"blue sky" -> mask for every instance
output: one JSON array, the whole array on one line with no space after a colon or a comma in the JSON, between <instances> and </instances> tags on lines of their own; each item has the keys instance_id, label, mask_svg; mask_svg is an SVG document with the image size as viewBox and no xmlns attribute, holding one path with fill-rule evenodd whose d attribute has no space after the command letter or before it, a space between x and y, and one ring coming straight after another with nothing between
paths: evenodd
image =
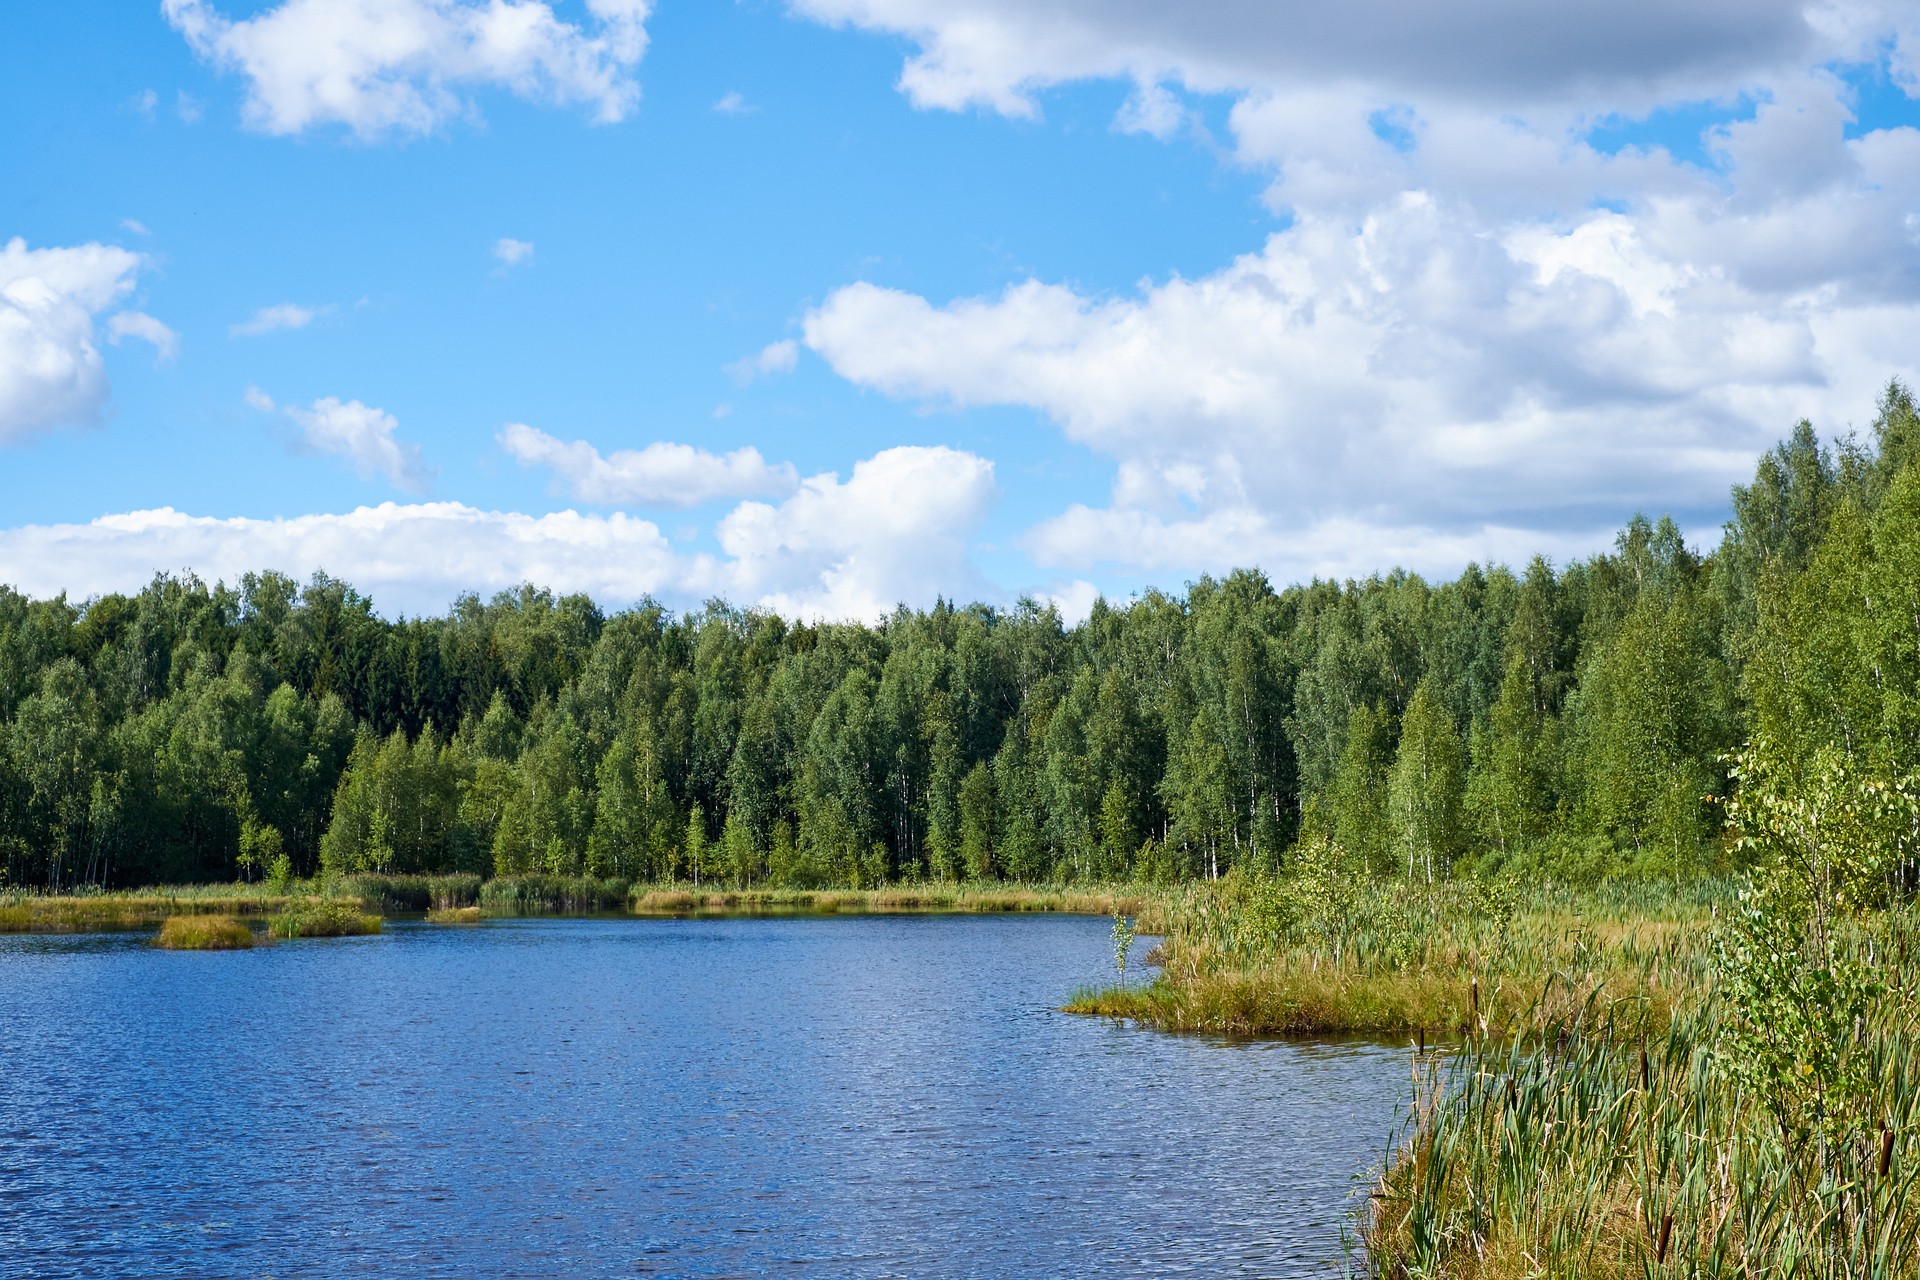
<instances>
[{"instance_id":1,"label":"blue sky","mask_svg":"<svg viewBox=\"0 0 1920 1280\"><path fill-rule=\"evenodd\" d=\"M1049 593L1075 614L1092 598L1255 563L1282 581L1406 565L1447 577L1467 561L1592 551L1635 509L1670 510L1708 537L1751 458L1803 414L1831 433L1870 418L1877 388L1920 360L1920 123L1905 6L1580 5L1543 31L1519 4L1443 31L1384 38L1399 0L1379 0L1301 30L1233 0L1179 9L1059 0L497 3L520 26L475 36L482 9L463 0L176 1L151 7L79 0L11 14L0 50L0 246L0 386L0 578L38 594L135 588L155 570L325 569L365 585L387 611L438 611L455 592L531 579L621 604L644 592L686 605L713 593L817 615L868 616L895 600Z\"/></svg>"}]
</instances>

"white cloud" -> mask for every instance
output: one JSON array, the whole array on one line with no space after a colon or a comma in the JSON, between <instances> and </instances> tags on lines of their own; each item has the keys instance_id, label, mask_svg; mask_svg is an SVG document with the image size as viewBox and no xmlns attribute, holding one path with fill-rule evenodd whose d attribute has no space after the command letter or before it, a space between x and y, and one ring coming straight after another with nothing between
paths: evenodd
<instances>
[{"instance_id":1,"label":"white cloud","mask_svg":"<svg viewBox=\"0 0 1920 1280\"><path fill-rule=\"evenodd\" d=\"M464 591L487 593L529 581L564 592L583 591L614 607L650 594L688 607L717 594L806 616L872 620L902 601L926 606L936 594L985 588L970 564L969 545L992 494L992 467L984 460L948 449L893 449L857 464L845 484L832 475L814 477L779 506L745 502L720 524L725 556L677 551L654 523L621 513L586 515L571 511L542 515L483 511L455 502L380 505L347 512L267 519L201 517L166 508L109 515L87 523L27 526L0 531L0 580L40 597L139 590L156 571L194 571L207 580L237 581L245 572L273 568L302 578L323 569L367 591L385 611L438 612Z\"/></svg>"},{"instance_id":2,"label":"white cloud","mask_svg":"<svg viewBox=\"0 0 1920 1280\"><path fill-rule=\"evenodd\" d=\"M364 480L383 474L391 485L405 492L422 493L428 488L433 474L422 465L420 446L397 439L398 423L393 415L355 400L343 402L332 396L315 400L309 409L288 405L282 412L300 428L300 444L310 451L346 458ZM249 388L244 399L252 407L265 413L276 410L273 399L257 388Z\"/></svg>"},{"instance_id":3,"label":"white cloud","mask_svg":"<svg viewBox=\"0 0 1920 1280\"><path fill-rule=\"evenodd\" d=\"M231 336L257 336L275 332L303 329L315 319L332 310L331 306L313 307L291 303L284 303L261 307L246 321L229 326Z\"/></svg>"},{"instance_id":4,"label":"white cloud","mask_svg":"<svg viewBox=\"0 0 1920 1280\"><path fill-rule=\"evenodd\" d=\"M926 603L933 594L980 598L990 592L971 560L971 540L996 494L991 461L946 447L895 447L856 464L846 482L831 473L807 478L793 496L778 505L744 502L719 523L718 538L730 560L719 565L717 578L729 596L759 601L790 616L875 619L901 601Z\"/></svg>"},{"instance_id":5,"label":"white cloud","mask_svg":"<svg viewBox=\"0 0 1920 1280\"><path fill-rule=\"evenodd\" d=\"M162 0L163 15L201 58L249 81L244 117L250 128L287 136L319 125L340 124L364 139L429 133L454 117L474 114L470 92L483 88L505 89L530 102L585 105L598 122L618 122L630 112L640 93L631 73L645 51L650 0L586 0L590 24L566 23L542 0L287 0L247 18L230 20L205 0Z\"/></svg>"},{"instance_id":6,"label":"white cloud","mask_svg":"<svg viewBox=\"0 0 1920 1280\"><path fill-rule=\"evenodd\" d=\"M0 532L0 578L35 596L65 591L75 597L137 589L157 571L195 571L205 579L235 582L246 572L272 568L303 577L322 569L351 581L388 610L440 611L464 591L487 593L530 581L564 591L586 591L609 603L626 603L648 593L676 590L686 571L654 524L624 515L584 516L570 511L541 516L481 511L457 502L361 507L351 512L268 519L199 517L164 508L102 517L89 523L21 527Z\"/></svg>"},{"instance_id":7,"label":"white cloud","mask_svg":"<svg viewBox=\"0 0 1920 1280\"><path fill-rule=\"evenodd\" d=\"M503 270L512 268L530 260L534 251L534 246L531 242L503 236L495 242L492 252Z\"/></svg>"},{"instance_id":8,"label":"white cloud","mask_svg":"<svg viewBox=\"0 0 1920 1280\"><path fill-rule=\"evenodd\" d=\"M1515 104L1602 97L1620 109L1632 109L1722 83L1837 47L1862 48L1881 35L1887 22L1821 22L1829 12L1867 10L1867 5L1806 4L1799 0L1640 0L1543 6L1524 0L1493 0L1470 6L1436 6L1415 0L1358 0L1342 5L1276 5L1263 0L1193 0L1180 4L1114 3L1110 0L789 0L793 9L819 21L894 34L919 46L903 67L899 85L918 105L949 109L980 106L1016 117L1038 113L1038 93L1053 85L1090 78L1124 78L1147 84L1175 79L1201 92L1238 92L1315 84L1392 84L1402 93L1510 108Z\"/></svg>"},{"instance_id":9,"label":"white cloud","mask_svg":"<svg viewBox=\"0 0 1920 1280\"><path fill-rule=\"evenodd\" d=\"M1888 376L1920 376L1920 129L1884 128L1849 140L1853 93L1833 69L1858 58L1907 84L1920 24L1912 6L1790 0L1637 0L1566 8L1503 0L1462 9L1383 0L1315 9L1226 0L1167 6L1052 0L792 0L811 17L901 35L917 44L900 85L921 106L1035 115L1047 86L1102 76L1134 85L1115 127L1170 136L1182 127L1180 91L1227 94L1236 159L1270 175L1269 204L1290 214L1286 229L1219 270L1104 297L1033 279L990 296L937 301L859 281L835 292L804 318L804 341L846 379L910 401L1031 407L1115 466L1106 506L1075 505L1029 530L1024 543L1040 564L1184 573L1258 561L1280 576L1362 571L1397 563L1449 572L1467 558L1592 549L1637 506L1708 524L1755 455L1802 415L1834 429L1859 420ZM1587 140L1594 122L1711 100L1756 103L1751 115L1708 131L1709 170L1647 145L1606 153Z\"/></svg>"},{"instance_id":10,"label":"white cloud","mask_svg":"<svg viewBox=\"0 0 1920 1280\"><path fill-rule=\"evenodd\" d=\"M130 310L116 313L109 318L106 328L110 342L117 346L123 338L133 338L149 343L155 350L157 358L162 361L170 361L176 355L178 347L178 335L162 322L147 314Z\"/></svg>"},{"instance_id":11,"label":"white cloud","mask_svg":"<svg viewBox=\"0 0 1920 1280\"><path fill-rule=\"evenodd\" d=\"M799 345L795 340L787 339L770 343L752 356L746 357L725 366L725 372L735 381L743 384L757 377L793 371L797 366Z\"/></svg>"},{"instance_id":12,"label":"white cloud","mask_svg":"<svg viewBox=\"0 0 1920 1280\"><path fill-rule=\"evenodd\" d=\"M1115 121L1115 127L1122 132L1145 134L1163 140L1170 139L1187 124L1189 113L1176 94L1163 85L1151 82L1141 82L1123 105Z\"/></svg>"},{"instance_id":13,"label":"white cloud","mask_svg":"<svg viewBox=\"0 0 1920 1280\"><path fill-rule=\"evenodd\" d=\"M618 450L604 457L587 441L566 442L528 425L511 423L498 435L502 446L523 466L542 466L551 469L566 491L581 501L609 505L629 503L673 507L691 507L719 499L791 492L799 482L791 464L769 465L756 448L746 447L719 455L684 444L656 442L637 450Z\"/></svg>"},{"instance_id":14,"label":"white cloud","mask_svg":"<svg viewBox=\"0 0 1920 1280\"><path fill-rule=\"evenodd\" d=\"M728 91L714 103L712 109L715 113L734 115L753 113L757 108L746 101L738 91Z\"/></svg>"},{"instance_id":15,"label":"white cloud","mask_svg":"<svg viewBox=\"0 0 1920 1280\"><path fill-rule=\"evenodd\" d=\"M95 341L95 318L111 310L132 291L142 260L139 255L113 246L89 244L68 248L30 249L16 237L0 246L0 445L58 426L93 423L101 416L110 394L104 364ZM128 333L154 341L167 330L149 317L130 317L115 328L116 317L108 321L112 335ZM169 348L156 340L164 356Z\"/></svg>"},{"instance_id":16,"label":"white cloud","mask_svg":"<svg viewBox=\"0 0 1920 1280\"><path fill-rule=\"evenodd\" d=\"M176 93L175 114L181 122L191 125L199 122L203 114L202 103L183 90Z\"/></svg>"},{"instance_id":17,"label":"white cloud","mask_svg":"<svg viewBox=\"0 0 1920 1280\"><path fill-rule=\"evenodd\" d=\"M1028 545L1040 563L1072 568L1105 561L1176 573L1258 561L1274 572L1315 572L1339 565L1445 561L1469 546L1518 550L1607 527L1638 506L1697 514L1718 506L1757 453L1802 415L1835 427L1855 417L1889 375L1920 375L1920 246L1903 230L1908 191L1920 180L1920 132L1905 140L1875 137L1847 148L1860 172L1763 216L1705 201L1672 201L1635 218L1602 211L1564 225L1521 224L1495 235L1468 209L1415 192L1372 210L1358 227L1337 216L1307 216L1216 274L1169 279L1128 298L1095 298L1036 281L945 305L865 283L841 288L804 319L805 341L847 379L903 398L972 405L1030 405L1117 466L1109 509L1076 508L1034 529Z\"/></svg>"},{"instance_id":18,"label":"white cloud","mask_svg":"<svg viewBox=\"0 0 1920 1280\"><path fill-rule=\"evenodd\" d=\"M120 224L122 228L135 235L145 237L151 234L150 229L143 223L136 219L124 218Z\"/></svg>"}]
</instances>

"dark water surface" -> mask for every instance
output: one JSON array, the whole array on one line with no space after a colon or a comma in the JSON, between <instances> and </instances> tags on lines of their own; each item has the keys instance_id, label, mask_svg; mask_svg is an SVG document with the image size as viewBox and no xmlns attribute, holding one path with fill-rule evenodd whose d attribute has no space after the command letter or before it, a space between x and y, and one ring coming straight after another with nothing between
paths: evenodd
<instances>
[{"instance_id":1,"label":"dark water surface","mask_svg":"<svg viewBox=\"0 0 1920 1280\"><path fill-rule=\"evenodd\" d=\"M675 921L521 920L464 929L396 924L378 938L298 942L242 953L160 953L139 936L0 937L0 1274L9 1277L1087 1276L1285 1276L1338 1274L1341 1224L1359 1175L1379 1159L1408 1082L1405 1052L1364 1045L1232 1044L1142 1031L1053 1011L1074 987L1110 973L1104 919L1037 916Z\"/></svg>"}]
</instances>

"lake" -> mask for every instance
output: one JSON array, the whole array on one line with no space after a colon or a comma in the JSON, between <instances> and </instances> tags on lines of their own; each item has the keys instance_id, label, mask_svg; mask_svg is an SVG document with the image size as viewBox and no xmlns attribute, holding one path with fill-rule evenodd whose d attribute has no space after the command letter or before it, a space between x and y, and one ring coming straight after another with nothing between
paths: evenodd
<instances>
[{"instance_id":1,"label":"lake","mask_svg":"<svg viewBox=\"0 0 1920 1280\"><path fill-rule=\"evenodd\" d=\"M465 928L391 922L381 937L294 942L243 953L161 953L137 935L0 937L0 1274L10 1276L405 1277L699 1276L916 1277L1316 1276L1340 1273L1341 1233L1362 1175L1381 1159L1409 1085L1406 1049L1357 1043L1233 1042L1164 1035L1055 1011L1074 987L1112 976L1107 920L1072 916L905 916L717 920L505 920Z\"/></svg>"}]
</instances>

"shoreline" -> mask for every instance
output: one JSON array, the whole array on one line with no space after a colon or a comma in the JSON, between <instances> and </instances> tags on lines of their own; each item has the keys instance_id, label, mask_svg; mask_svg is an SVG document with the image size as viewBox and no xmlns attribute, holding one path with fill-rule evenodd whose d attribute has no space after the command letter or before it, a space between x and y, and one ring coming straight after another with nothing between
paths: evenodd
<instances>
[{"instance_id":1,"label":"shoreline","mask_svg":"<svg viewBox=\"0 0 1920 1280\"><path fill-rule=\"evenodd\" d=\"M976 883L890 886L870 889L721 889L685 884L623 886L610 895L602 885L573 893L570 885L542 885L525 894L518 883L463 877L431 878L370 877L346 881L331 895L310 884L278 891L266 885L183 885L89 894L0 893L0 934L62 934L155 929L170 916L222 916L255 920L333 900L373 914L409 917L476 908L480 919L555 917L656 919L863 915L1056 913L1155 917L1155 891L1138 885L1071 887ZM488 892L494 884L504 884L508 892Z\"/></svg>"}]
</instances>

